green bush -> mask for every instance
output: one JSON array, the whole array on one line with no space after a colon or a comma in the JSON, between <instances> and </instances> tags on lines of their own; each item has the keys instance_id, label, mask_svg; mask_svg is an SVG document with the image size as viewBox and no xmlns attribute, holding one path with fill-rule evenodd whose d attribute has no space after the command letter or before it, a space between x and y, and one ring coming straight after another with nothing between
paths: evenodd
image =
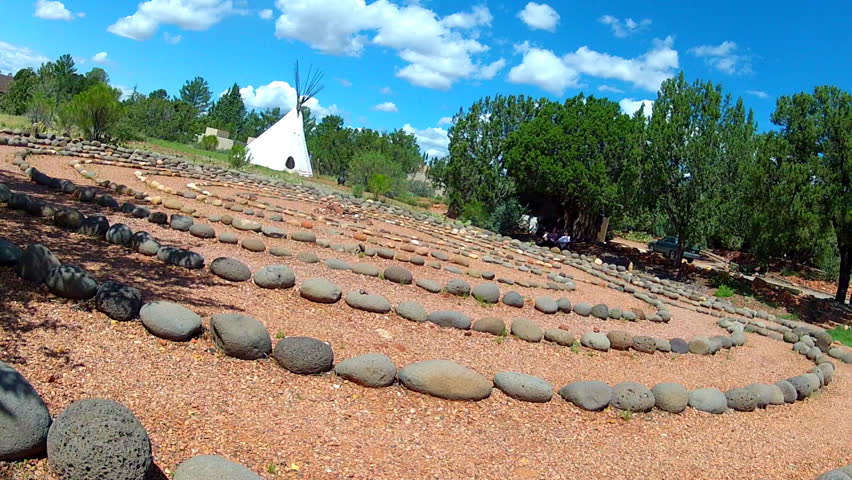
<instances>
[{"instance_id":1,"label":"green bush","mask_svg":"<svg viewBox=\"0 0 852 480\"><path fill-rule=\"evenodd\" d=\"M717 289L715 296L718 298L725 298L732 297L735 293L734 289L728 285L722 284Z\"/></svg>"},{"instance_id":2,"label":"green bush","mask_svg":"<svg viewBox=\"0 0 852 480\"><path fill-rule=\"evenodd\" d=\"M365 186L361 184L356 184L352 189L352 193L356 198L360 198L362 197L365 190Z\"/></svg>"},{"instance_id":3,"label":"green bush","mask_svg":"<svg viewBox=\"0 0 852 480\"><path fill-rule=\"evenodd\" d=\"M114 130L125 116L125 111L119 100L121 92L108 86L104 83L100 82L73 97L67 108L68 121L77 127L84 135L86 139L99 141L113 139Z\"/></svg>"},{"instance_id":4,"label":"green bush","mask_svg":"<svg viewBox=\"0 0 852 480\"><path fill-rule=\"evenodd\" d=\"M421 180L413 180L409 182L408 189L412 194L417 196L424 197L434 197L435 193L435 190L429 182Z\"/></svg>"},{"instance_id":5,"label":"green bush","mask_svg":"<svg viewBox=\"0 0 852 480\"><path fill-rule=\"evenodd\" d=\"M404 176L398 164L396 164L386 155L377 151L364 151L356 154L351 162L347 171L347 179L348 183L355 185L359 184L367 186L370 178L377 174L381 174L393 179L403 179Z\"/></svg>"},{"instance_id":6,"label":"green bush","mask_svg":"<svg viewBox=\"0 0 852 480\"><path fill-rule=\"evenodd\" d=\"M218 149L218 140L216 136L212 135L203 136L200 142L200 147L205 150L212 151Z\"/></svg>"},{"instance_id":7,"label":"green bush","mask_svg":"<svg viewBox=\"0 0 852 480\"><path fill-rule=\"evenodd\" d=\"M394 182L392 178L383 174L373 174L368 180L368 190L374 194L374 198L377 199L381 196L387 194L392 187Z\"/></svg>"},{"instance_id":8,"label":"green bush","mask_svg":"<svg viewBox=\"0 0 852 480\"><path fill-rule=\"evenodd\" d=\"M228 162L231 168L236 169L240 169L246 166L250 163L250 155L247 151L244 145L235 143L232 147L228 155Z\"/></svg>"}]
</instances>

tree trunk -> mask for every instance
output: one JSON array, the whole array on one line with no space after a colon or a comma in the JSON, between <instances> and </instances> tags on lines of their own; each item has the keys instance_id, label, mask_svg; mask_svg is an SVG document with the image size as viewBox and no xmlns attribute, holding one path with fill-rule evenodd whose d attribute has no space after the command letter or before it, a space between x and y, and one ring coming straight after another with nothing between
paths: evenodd
<instances>
[{"instance_id":1,"label":"tree trunk","mask_svg":"<svg viewBox=\"0 0 852 480\"><path fill-rule=\"evenodd\" d=\"M850 281L850 273L852 273L852 247L844 245L840 247L840 265L837 291L834 299L842 304L845 300ZM850 303L852 303L852 296L850 296Z\"/></svg>"},{"instance_id":2,"label":"tree trunk","mask_svg":"<svg viewBox=\"0 0 852 480\"><path fill-rule=\"evenodd\" d=\"M675 258L673 259L675 266L679 267L681 266L684 252L684 241L682 235L678 235L678 243L677 248L675 252Z\"/></svg>"}]
</instances>

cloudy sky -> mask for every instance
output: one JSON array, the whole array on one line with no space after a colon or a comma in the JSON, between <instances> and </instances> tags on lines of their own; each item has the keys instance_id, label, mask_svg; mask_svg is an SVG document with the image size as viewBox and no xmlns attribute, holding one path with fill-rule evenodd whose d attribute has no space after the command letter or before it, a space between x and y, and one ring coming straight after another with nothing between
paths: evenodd
<instances>
[{"instance_id":1,"label":"cloudy sky","mask_svg":"<svg viewBox=\"0 0 852 480\"><path fill-rule=\"evenodd\" d=\"M295 99L291 69L295 60L323 71L326 87L311 106L319 115L340 114L350 126L383 129L403 128L415 134L424 150L434 154L446 153L447 133L453 115L480 97L497 94L523 94L560 100L581 92L611 98L630 113L644 103L651 106L660 83L683 69L688 77L715 80L754 109L761 129L771 128L769 120L777 96L812 89L814 85L833 84L852 91L852 38L848 33L852 2L750 2L720 0L700 7L694 2L532 2L505 0L475 3L429 0L155 0L141 2L88 0L0 0L2 5L16 4L14 20L6 13L0 33L0 72L8 73L71 53L84 72L96 65L107 69L114 85L146 92L162 87L174 95L185 80L201 74L217 94L238 82L248 108L291 108Z\"/></svg>"}]
</instances>

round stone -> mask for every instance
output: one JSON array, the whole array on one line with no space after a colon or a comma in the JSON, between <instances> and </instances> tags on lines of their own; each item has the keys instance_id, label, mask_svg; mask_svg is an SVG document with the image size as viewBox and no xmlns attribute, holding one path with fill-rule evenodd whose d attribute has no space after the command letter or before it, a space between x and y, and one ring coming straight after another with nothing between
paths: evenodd
<instances>
[{"instance_id":1,"label":"round stone","mask_svg":"<svg viewBox=\"0 0 852 480\"><path fill-rule=\"evenodd\" d=\"M239 242L239 238L234 234L230 232L223 232L218 235L218 239L220 243L231 244L236 244Z\"/></svg>"},{"instance_id":2,"label":"round stone","mask_svg":"<svg viewBox=\"0 0 852 480\"><path fill-rule=\"evenodd\" d=\"M127 246L129 244L133 234L132 230L127 225L119 223L113 225L106 231L105 236L106 241L111 244Z\"/></svg>"},{"instance_id":3,"label":"round stone","mask_svg":"<svg viewBox=\"0 0 852 480\"><path fill-rule=\"evenodd\" d=\"M604 320L608 319L609 313L609 309L607 305L603 304L597 304L591 308L590 313L593 317Z\"/></svg>"},{"instance_id":4,"label":"round stone","mask_svg":"<svg viewBox=\"0 0 852 480\"><path fill-rule=\"evenodd\" d=\"M415 279L415 285L431 293L440 293L442 290L441 284L436 281L429 279L421 278Z\"/></svg>"},{"instance_id":5,"label":"round stone","mask_svg":"<svg viewBox=\"0 0 852 480\"><path fill-rule=\"evenodd\" d=\"M781 390L784 402L785 403L794 403L798 398L798 393L796 389L789 381L785 380L779 380L774 384Z\"/></svg>"},{"instance_id":6,"label":"round stone","mask_svg":"<svg viewBox=\"0 0 852 480\"><path fill-rule=\"evenodd\" d=\"M500 372L495 375L493 380L494 386L510 397L518 400L536 403L544 403L549 402L552 396L553 388L551 384L541 378L518 372Z\"/></svg>"},{"instance_id":7,"label":"round stone","mask_svg":"<svg viewBox=\"0 0 852 480\"><path fill-rule=\"evenodd\" d=\"M78 229L78 233L88 236L103 238L110 227L108 219L101 215L94 215L84 218Z\"/></svg>"},{"instance_id":8,"label":"round stone","mask_svg":"<svg viewBox=\"0 0 852 480\"><path fill-rule=\"evenodd\" d=\"M311 337L287 337L278 342L272 354L273 358L283 367L293 373L305 375L312 375L326 372L332 369L334 356L331 346L325 342Z\"/></svg>"},{"instance_id":9,"label":"round stone","mask_svg":"<svg viewBox=\"0 0 852 480\"><path fill-rule=\"evenodd\" d=\"M340 300L342 293L339 287L330 281L322 278L312 278L304 281L300 288L300 295L304 298L319 303L335 303Z\"/></svg>"},{"instance_id":10,"label":"round stone","mask_svg":"<svg viewBox=\"0 0 852 480\"><path fill-rule=\"evenodd\" d=\"M395 308L396 313L405 319L417 322L427 322L428 314L421 304L414 301L405 301L398 304Z\"/></svg>"},{"instance_id":11,"label":"round stone","mask_svg":"<svg viewBox=\"0 0 852 480\"><path fill-rule=\"evenodd\" d=\"M545 330L544 335L545 340L555 343L562 346L571 346L575 343L575 339L574 335L567 331L562 329L557 328L555 329L549 329Z\"/></svg>"},{"instance_id":12,"label":"round stone","mask_svg":"<svg viewBox=\"0 0 852 480\"><path fill-rule=\"evenodd\" d=\"M376 251L376 253L380 258L390 260L394 258L395 254L394 250L387 248L381 248Z\"/></svg>"},{"instance_id":13,"label":"round stone","mask_svg":"<svg viewBox=\"0 0 852 480\"><path fill-rule=\"evenodd\" d=\"M526 318L517 318L512 321L511 330L511 334L523 340L536 343L541 341L543 337L543 331L537 324Z\"/></svg>"},{"instance_id":14,"label":"round stone","mask_svg":"<svg viewBox=\"0 0 852 480\"><path fill-rule=\"evenodd\" d=\"M163 212L153 212L149 215L148 220L149 222L155 224L164 225L168 223L168 215Z\"/></svg>"},{"instance_id":15,"label":"round stone","mask_svg":"<svg viewBox=\"0 0 852 480\"><path fill-rule=\"evenodd\" d=\"M727 407L739 411L743 411L748 412L753 411L757 408L759 397L752 390L745 388L735 388L724 393L727 400Z\"/></svg>"},{"instance_id":16,"label":"round stone","mask_svg":"<svg viewBox=\"0 0 852 480\"><path fill-rule=\"evenodd\" d=\"M709 413L716 414L724 413L727 409L728 402L726 396L719 389L713 388L702 388L689 392L689 406L697 410Z\"/></svg>"},{"instance_id":17,"label":"round stone","mask_svg":"<svg viewBox=\"0 0 852 480\"><path fill-rule=\"evenodd\" d=\"M78 266L65 264L52 269L48 275L45 282L51 293L64 298L79 300L83 300L91 298L95 296L98 290L98 285L94 278L87 272Z\"/></svg>"},{"instance_id":18,"label":"round stone","mask_svg":"<svg viewBox=\"0 0 852 480\"><path fill-rule=\"evenodd\" d=\"M351 307L356 309L370 312L383 314L389 312L391 309L391 304L385 297L374 294L370 294L361 290L356 290L348 293L345 298L345 302Z\"/></svg>"},{"instance_id":19,"label":"round stone","mask_svg":"<svg viewBox=\"0 0 852 480\"><path fill-rule=\"evenodd\" d=\"M604 382L596 381L575 381L564 386L559 390L559 394L566 400L583 409L591 411L600 411L604 409L609 405L612 395L612 388Z\"/></svg>"},{"instance_id":20,"label":"round stone","mask_svg":"<svg viewBox=\"0 0 852 480\"><path fill-rule=\"evenodd\" d=\"M201 269L204 265L204 259L200 254L179 248L168 246L162 246L156 253L157 257L166 263L190 269Z\"/></svg>"},{"instance_id":21,"label":"round stone","mask_svg":"<svg viewBox=\"0 0 852 480\"><path fill-rule=\"evenodd\" d=\"M524 298L518 292L514 291L509 291L503 295L502 302L506 305L511 306L517 308L522 308L525 303Z\"/></svg>"},{"instance_id":22,"label":"round stone","mask_svg":"<svg viewBox=\"0 0 852 480\"><path fill-rule=\"evenodd\" d=\"M43 454L48 433L51 422L51 416L43 400L27 380L16 370L0 360L0 378L2 382L0 389L0 433L0 461L5 462L37 457Z\"/></svg>"},{"instance_id":23,"label":"round stone","mask_svg":"<svg viewBox=\"0 0 852 480\"><path fill-rule=\"evenodd\" d=\"M103 479L128 480L145 480L152 464L151 446L149 438L143 426L128 408L112 400L93 398L78 401L71 404L56 418L48 433L47 442L48 461L52 470L67 480Z\"/></svg>"},{"instance_id":24,"label":"round stone","mask_svg":"<svg viewBox=\"0 0 852 480\"><path fill-rule=\"evenodd\" d=\"M152 335L172 341L187 341L201 333L202 329L202 321L200 316L182 305L163 301L159 301L145 304L139 312L142 324Z\"/></svg>"},{"instance_id":25,"label":"round stone","mask_svg":"<svg viewBox=\"0 0 852 480\"><path fill-rule=\"evenodd\" d=\"M628 332L619 330L615 330L607 333L607 337L610 341L610 348L617 350L626 350L630 349L633 345L633 337Z\"/></svg>"},{"instance_id":26,"label":"round stone","mask_svg":"<svg viewBox=\"0 0 852 480\"><path fill-rule=\"evenodd\" d=\"M713 347L710 340L706 337L693 337L689 342L689 353L700 355L709 355L713 353Z\"/></svg>"},{"instance_id":27,"label":"round stone","mask_svg":"<svg viewBox=\"0 0 852 480\"><path fill-rule=\"evenodd\" d=\"M585 347L601 351L608 351L611 345L609 339L603 333L593 332L588 332L583 334L580 340L581 345Z\"/></svg>"},{"instance_id":28,"label":"round stone","mask_svg":"<svg viewBox=\"0 0 852 480\"><path fill-rule=\"evenodd\" d=\"M681 384L665 382L656 385L651 390L655 400L655 406L659 409L671 413L680 413L684 411L688 405L689 401L689 392Z\"/></svg>"},{"instance_id":29,"label":"round stone","mask_svg":"<svg viewBox=\"0 0 852 480\"><path fill-rule=\"evenodd\" d=\"M407 389L441 398L452 400L481 400L490 396L492 388L492 381L474 371L448 360L425 360L408 365L399 371L399 380Z\"/></svg>"},{"instance_id":30,"label":"round stone","mask_svg":"<svg viewBox=\"0 0 852 480\"><path fill-rule=\"evenodd\" d=\"M381 272L379 268L376 265L368 263L356 263L351 266L351 272L359 274L374 277L378 277Z\"/></svg>"},{"instance_id":31,"label":"round stone","mask_svg":"<svg viewBox=\"0 0 852 480\"><path fill-rule=\"evenodd\" d=\"M325 265L329 268L333 270L343 270L341 271L351 270L349 264L342 260L332 258L324 261Z\"/></svg>"},{"instance_id":32,"label":"round stone","mask_svg":"<svg viewBox=\"0 0 852 480\"><path fill-rule=\"evenodd\" d=\"M459 279L451 279L445 284L444 290L448 293L459 296L466 296L470 294L471 288L469 284L463 280Z\"/></svg>"},{"instance_id":33,"label":"round stone","mask_svg":"<svg viewBox=\"0 0 852 480\"><path fill-rule=\"evenodd\" d=\"M317 239L315 232L305 231L298 231L291 234L291 239L300 242L315 243Z\"/></svg>"},{"instance_id":34,"label":"round stone","mask_svg":"<svg viewBox=\"0 0 852 480\"><path fill-rule=\"evenodd\" d=\"M496 304L500 299L500 291L498 286L493 283L486 283L475 286L471 293L474 298L481 302L488 304Z\"/></svg>"},{"instance_id":35,"label":"round stone","mask_svg":"<svg viewBox=\"0 0 852 480\"><path fill-rule=\"evenodd\" d=\"M269 253L274 256L279 257L289 257L293 255L292 252L285 248L281 247L273 247L269 249Z\"/></svg>"},{"instance_id":36,"label":"round stone","mask_svg":"<svg viewBox=\"0 0 852 480\"><path fill-rule=\"evenodd\" d=\"M250 269L243 263L236 259L228 257L219 257L211 262L210 267L210 271L219 277L232 282L240 282L247 281L252 275Z\"/></svg>"},{"instance_id":37,"label":"round stone","mask_svg":"<svg viewBox=\"0 0 852 480\"><path fill-rule=\"evenodd\" d=\"M214 229L210 225L204 224L195 224L190 227L189 232L192 236L199 238L206 239L214 238L216 234Z\"/></svg>"},{"instance_id":38,"label":"round stone","mask_svg":"<svg viewBox=\"0 0 852 480\"><path fill-rule=\"evenodd\" d=\"M548 314L555 314L558 310L558 305L556 301L552 298L544 296L538 296L534 300L535 309L543 313Z\"/></svg>"},{"instance_id":39,"label":"round stone","mask_svg":"<svg viewBox=\"0 0 852 480\"><path fill-rule=\"evenodd\" d=\"M390 358L386 355L378 353L371 353L347 359L341 362L334 368L335 373L339 376L362 386L374 388L379 388L392 385L396 379L397 367Z\"/></svg>"},{"instance_id":40,"label":"round stone","mask_svg":"<svg viewBox=\"0 0 852 480\"><path fill-rule=\"evenodd\" d=\"M266 246L260 239L256 238L247 238L242 240L241 245L244 249L254 252L262 252L266 250Z\"/></svg>"},{"instance_id":41,"label":"round stone","mask_svg":"<svg viewBox=\"0 0 852 480\"><path fill-rule=\"evenodd\" d=\"M311 264L318 263L320 260L318 256L314 252L308 251L299 252L296 256L296 259L304 263Z\"/></svg>"},{"instance_id":42,"label":"round stone","mask_svg":"<svg viewBox=\"0 0 852 480\"><path fill-rule=\"evenodd\" d=\"M471 328L471 319L461 312L457 311L444 310L432 312L428 315L427 320L440 326L445 327L467 330Z\"/></svg>"},{"instance_id":43,"label":"round stone","mask_svg":"<svg viewBox=\"0 0 852 480\"><path fill-rule=\"evenodd\" d=\"M476 321L472 326L472 330L498 336L504 335L506 332L506 328L505 323L501 319L493 317L485 317Z\"/></svg>"},{"instance_id":44,"label":"round stone","mask_svg":"<svg viewBox=\"0 0 852 480\"><path fill-rule=\"evenodd\" d=\"M271 238L282 238L286 236L286 232L282 230L272 226L268 226L264 225L261 229L261 233L265 236Z\"/></svg>"},{"instance_id":45,"label":"round stone","mask_svg":"<svg viewBox=\"0 0 852 480\"><path fill-rule=\"evenodd\" d=\"M757 399L756 404L757 408L765 408L769 405L783 405L785 402L783 393L777 385L760 384L757 383L744 387L756 395Z\"/></svg>"},{"instance_id":46,"label":"round stone","mask_svg":"<svg viewBox=\"0 0 852 480\"><path fill-rule=\"evenodd\" d=\"M570 313L572 310L572 304L569 299L562 297L564 298L559 298L557 301L557 305L560 312L565 313Z\"/></svg>"},{"instance_id":47,"label":"round stone","mask_svg":"<svg viewBox=\"0 0 852 480\"><path fill-rule=\"evenodd\" d=\"M295 286L295 274L290 267L283 265L271 265L262 268L255 273L253 279L255 284L261 288L274 289L286 289Z\"/></svg>"},{"instance_id":48,"label":"round stone","mask_svg":"<svg viewBox=\"0 0 852 480\"><path fill-rule=\"evenodd\" d=\"M239 230L246 231L253 231L257 232L261 231L262 227L260 223L250 220L244 218L238 217L232 220L231 225L235 228Z\"/></svg>"},{"instance_id":49,"label":"round stone","mask_svg":"<svg viewBox=\"0 0 852 480\"><path fill-rule=\"evenodd\" d=\"M243 466L218 456L212 455L202 455L193 457L185 461L178 466L174 472L173 480L220 480L224 479L233 480L264 480L260 476Z\"/></svg>"},{"instance_id":50,"label":"round stone","mask_svg":"<svg viewBox=\"0 0 852 480\"><path fill-rule=\"evenodd\" d=\"M221 313L213 316L210 321L211 336L216 347L226 355L245 360L252 360L266 358L271 350L271 339L267 330L259 321L249 316L237 313Z\"/></svg>"},{"instance_id":51,"label":"round stone","mask_svg":"<svg viewBox=\"0 0 852 480\"><path fill-rule=\"evenodd\" d=\"M394 265L393 265L386 268L383 272L384 279L398 284L408 285L413 283L413 277L410 271L404 268Z\"/></svg>"},{"instance_id":52,"label":"round stone","mask_svg":"<svg viewBox=\"0 0 852 480\"><path fill-rule=\"evenodd\" d=\"M189 231L193 224L194 223L192 217L176 214L172 214L170 218L169 224L172 229L180 231Z\"/></svg>"},{"instance_id":53,"label":"round stone","mask_svg":"<svg viewBox=\"0 0 852 480\"><path fill-rule=\"evenodd\" d=\"M672 352L680 354L684 354L689 353L689 344L684 339L678 338L674 338L669 341Z\"/></svg>"},{"instance_id":54,"label":"round stone","mask_svg":"<svg viewBox=\"0 0 852 480\"><path fill-rule=\"evenodd\" d=\"M651 390L639 383L633 382L623 382L612 387L612 397L609 405L615 408L632 412L649 412L655 405L655 398Z\"/></svg>"},{"instance_id":55,"label":"round stone","mask_svg":"<svg viewBox=\"0 0 852 480\"><path fill-rule=\"evenodd\" d=\"M54 224L58 227L69 230L76 230L81 226L84 216L80 211L72 208L59 208L54 215Z\"/></svg>"},{"instance_id":56,"label":"round stone","mask_svg":"<svg viewBox=\"0 0 852 480\"><path fill-rule=\"evenodd\" d=\"M591 314L592 305L587 303L579 303L574 305L573 312L580 316L587 317Z\"/></svg>"},{"instance_id":57,"label":"round stone","mask_svg":"<svg viewBox=\"0 0 852 480\"><path fill-rule=\"evenodd\" d=\"M95 297L97 309L111 318L118 321L128 321L137 317L142 305L142 295L140 291L133 287L111 281L108 281L100 285Z\"/></svg>"},{"instance_id":58,"label":"round stone","mask_svg":"<svg viewBox=\"0 0 852 480\"><path fill-rule=\"evenodd\" d=\"M633 344L632 346L634 350L644 353L652 354L656 352L657 348L657 341L654 337L646 336L637 336L633 338Z\"/></svg>"}]
</instances>

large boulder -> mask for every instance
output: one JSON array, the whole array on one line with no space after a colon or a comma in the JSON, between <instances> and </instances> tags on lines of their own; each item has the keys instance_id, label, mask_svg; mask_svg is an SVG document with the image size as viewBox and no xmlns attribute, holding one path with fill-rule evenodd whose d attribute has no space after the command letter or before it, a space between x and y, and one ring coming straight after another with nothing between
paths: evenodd
<instances>
[{"instance_id":1,"label":"large boulder","mask_svg":"<svg viewBox=\"0 0 852 480\"><path fill-rule=\"evenodd\" d=\"M490 396L492 388L492 381L470 369L448 360L425 360L408 365L399 371L399 380L407 389L441 398L452 400L481 400Z\"/></svg>"},{"instance_id":2,"label":"large boulder","mask_svg":"<svg viewBox=\"0 0 852 480\"><path fill-rule=\"evenodd\" d=\"M241 282L246 281L251 278L252 274L249 268L243 263L236 259L228 257L219 257L211 262L210 267L210 271L221 278L233 282Z\"/></svg>"},{"instance_id":3,"label":"large boulder","mask_svg":"<svg viewBox=\"0 0 852 480\"><path fill-rule=\"evenodd\" d=\"M43 400L26 379L16 370L0 360L0 433L0 461L4 462L37 457L43 453L51 421L51 416Z\"/></svg>"},{"instance_id":4,"label":"large boulder","mask_svg":"<svg viewBox=\"0 0 852 480\"><path fill-rule=\"evenodd\" d=\"M98 284L90 274L80 267L75 265L64 264L52 269L46 278L45 283L50 291L56 295L65 298L79 300L83 300L91 298L95 296L98 290Z\"/></svg>"},{"instance_id":5,"label":"large boulder","mask_svg":"<svg viewBox=\"0 0 852 480\"><path fill-rule=\"evenodd\" d=\"M486 283L475 286L471 293L474 298L479 301L488 304L496 304L500 299L500 291L498 286L493 283Z\"/></svg>"},{"instance_id":6,"label":"large boulder","mask_svg":"<svg viewBox=\"0 0 852 480\"><path fill-rule=\"evenodd\" d=\"M513 320L511 327L511 334L523 340L536 343L541 341L543 337L543 331L537 324L526 318L521 317Z\"/></svg>"},{"instance_id":7,"label":"large boulder","mask_svg":"<svg viewBox=\"0 0 852 480\"><path fill-rule=\"evenodd\" d=\"M60 263L56 256L46 247L40 244L31 244L24 250L19 262L15 266L15 270L18 276L24 280L36 283L43 283L54 268L60 266Z\"/></svg>"},{"instance_id":8,"label":"large boulder","mask_svg":"<svg viewBox=\"0 0 852 480\"><path fill-rule=\"evenodd\" d=\"M23 255L23 250L15 244L4 238L0 238L0 266L14 266L19 262Z\"/></svg>"},{"instance_id":9,"label":"large boulder","mask_svg":"<svg viewBox=\"0 0 852 480\"><path fill-rule=\"evenodd\" d=\"M272 348L270 335L264 326L257 320L249 316L237 313L221 313L213 316L210 321L211 336L217 348L227 355L244 360L253 360L267 357Z\"/></svg>"},{"instance_id":10,"label":"large boulder","mask_svg":"<svg viewBox=\"0 0 852 480\"><path fill-rule=\"evenodd\" d=\"M330 345L318 339L307 337L287 337L278 342L272 354L273 358L283 367L293 373L307 375L323 373L332 369L334 354Z\"/></svg>"},{"instance_id":11,"label":"large boulder","mask_svg":"<svg viewBox=\"0 0 852 480\"><path fill-rule=\"evenodd\" d=\"M725 394L718 389L714 388L702 388L689 392L689 406L697 410L714 414L722 414L728 409L728 402Z\"/></svg>"},{"instance_id":12,"label":"large boulder","mask_svg":"<svg viewBox=\"0 0 852 480\"><path fill-rule=\"evenodd\" d=\"M339 287L327 279L321 278L312 278L304 281L300 288L300 295L304 298L319 303L335 303L340 300L342 293Z\"/></svg>"},{"instance_id":13,"label":"large boulder","mask_svg":"<svg viewBox=\"0 0 852 480\"><path fill-rule=\"evenodd\" d=\"M66 480L112 479L117 480L145 480L152 465L151 444L145 428L128 408L112 400L93 398L78 401L71 404L57 417L50 428L47 440L48 461L53 471Z\"/></svg>"},{"instance_id":14,"label":"large boulder","mask_svg":"<svg viewBox=\"0 0 852 480\"><path fill-rule=\"evenodd\" d=\"M596 381L576 381L566 385L559 390L559 394L566 400L581 408L591 411L600 411L608 406L612 397L612 388L604 382Z\"/></svg>"},{"instance_id":15,"label":"large boulder","mask_svg":"<svg viewBox=\"0 0 852 480\"><path fill-rule=\"evenodd\" d=\"M174 472L173 480L263 480L261 477L242 465L227 460L219 456L211 455L203 455L193 457L180 464Z\"/></svg>"},{"instance_id":16,"label":"large boulder","mask_svg":"<svg viewBox=\"0 0 852 480\"><path fill-rule=\"evenodd\" d=\"M467 330L471 328L471 319L462 312L458 311L441 310L432 312L428 315L427 320L440 326Z\"/></svg>"},{"instance_id":17,"label":"large boulder","mask_svg":"<svg viewBox=\"0 0 852 480\"><path fill-rule=\"evenodd\" d=\"M128 321L137 317L142 305L142 293L136 288L112 281L108 281L100 285L95 297L97 309L111 318L118 321Z\"/></svg>"},{"instance_id":18,"label":"large boulder","mask_svg":"<svg viewBox=\"0 0 852 480\"><path fill-rule=\"evenodd\" d=\"M518 372L500 372L495 375L493 380L494 386L510 397L518 400L537 403L547 403L552 397L553 388L551 384L541 378Z\"/></svg>"},{"instance_id":19,"label":"large boulder","mask_svg":"<svg viewBox=\"0 0 852 480\"><path fill-rule=\"evenodd\" d=\"M347 359L339 363L334 369L335 373L339 376L360 385L375 388L385 387L393 384L396 379L397 368L391 359L386 354L371 353Z\"/></svg>"},{"instance_id":20,"label":"large boulder","mask_svg":"<svg viewBox=\"0 0 852 480\"><path fill-rule=\"evenodd\" d=\"M664 382L656 385L651 390L655 400L655 404L658 409L671 413L680 413L685 410L689 403L689 393L683 385L675 383Z\"/></svg>"},{"instance_id":21,"label":"large boulder","mask_svg":"<svg viewBox=\"0 0 852 480\"><path fill-rule=\"evenodd\" d=\"M612 387L612 396L610 404L615 408L632 412L648 412L654 407L656 402L652 391L640 383L634 382L622 382Z\"/></svg>"},{"instance_id":22,"label":"large boulder","mask_svg":"<svg viewBox=\"0 0 852 480\"><path fill-rule=\"evenodd\" d=\"M386 268L383 273L384 279L398 284L407 285L413 283L413 276L410 271L402 267L393 265Z\"/></svg>"},{"instance_id":23,"label":"large boulder","mask_svg":"<svg viewBox=\"0 0 852 480\"><path fill-rule=\"evenodd\" d=\"M374 313L388 313L391 309L391 304L386 298L380 295L370 294L362 290L356 290L348 293L345 298L345 302L351 307L360 310L362 310Z\"/></svg>"},{"instance_id":24,"label":"large boulder","mask_svg":"<svg viewBox=\"0 0 852 480\"><path fill-rule=\"evenodd\" d=\"M295 274L290 267L283 265L271 265L262 268L255 273L253 279L255 284L261 288L274 289L286 289L295 286Z\"/></svg>"},{"instance_id":25,"label":"large boulder","mask_svg":"<svg viewBox=\"0 0 852 480\"><path fill-rule=\"evenodd\" d=\"M182 305L164 301L158 301L144 305L140 310L141 322L149 332L158 337L172 341L187 341L201 333L202 329L202 321L200 316Z\"/></svg>"}]
</instances>

